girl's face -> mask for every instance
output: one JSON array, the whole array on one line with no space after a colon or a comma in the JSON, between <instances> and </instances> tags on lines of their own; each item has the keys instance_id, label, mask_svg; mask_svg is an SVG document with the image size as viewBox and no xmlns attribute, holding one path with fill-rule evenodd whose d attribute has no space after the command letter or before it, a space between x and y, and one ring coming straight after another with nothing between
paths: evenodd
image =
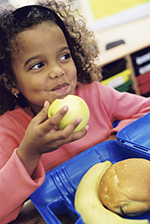
<instances>
[{"instance_id":1,"label":"girl's face","mask_svg":"<svg viewBox=\"0 0 150 224\"><path fill-rule=\"evenodd\" d=\"M12 67L16 77L17 81L17 93L21 92L27 100L32 109L35 114L39 112L43 106L45 101L47 100L51 103L57 98L63 98L69 94L73 94L77 83L77 71L64 35L61 29L56 25L52 23L48 22L44 22L32 28L17 34L17 55L14 56L12 62Z\"/></svg>"}]
</instances>

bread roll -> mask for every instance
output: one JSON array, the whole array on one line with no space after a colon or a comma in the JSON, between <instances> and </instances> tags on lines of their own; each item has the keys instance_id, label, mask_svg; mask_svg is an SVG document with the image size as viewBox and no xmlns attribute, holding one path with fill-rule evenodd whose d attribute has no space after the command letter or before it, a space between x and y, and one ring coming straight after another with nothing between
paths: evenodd
<instances>
[{"instance_id":1,"label":"bread roll","mask_svg":"<svg viewBox=\"0 0 150 224\"><path fill-rule=\"evenodd\" d=\"M105 206L110 210L120 215L125 216L131 216L138 215L150 210L150 161L145 159L135 158L131 159L127 159L114 164L106 171L101 180L99 186L99 197L104 206Z\"/></svg>"}]
</instances>

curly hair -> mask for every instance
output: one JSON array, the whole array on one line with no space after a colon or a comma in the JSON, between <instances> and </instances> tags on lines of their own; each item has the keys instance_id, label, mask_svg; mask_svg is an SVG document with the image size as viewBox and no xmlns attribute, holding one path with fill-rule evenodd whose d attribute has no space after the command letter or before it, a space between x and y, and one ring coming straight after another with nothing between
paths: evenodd
<instances>
[{"instance_id":1,"label":"curly hair","mask_svg":"<svg viewBox=\"0 0 150 224\"><path fill-rule=\"evenodd\" d=\"M60 27L64 34L71 52L72 57L74 61L77 71L77 78L78 82L85 84L90 83L96 80L101 80L101 70L100 66L96 65L96 60L98 57L98 52L97 43L94 36L93 32L89 31L86 26L83 20L79 19L75 19L74 12L72 12L69 5L65 5L63 2L47 1L49 0L34 5L22 7L18 9L8 9L0 10L0 75L0 113L2 114L8 110L13 110L17 105L21 107L26 107L27 103L23 95L20 92L18 98L12 95L10 91L6 88L3 82L3 74L9 74L14 82L17 82L15 75L11 67L11 61L14 54L17 48L13 49L12 45L12 41L15 41L15 38L18 33L35 26L39 24L44 21L50 21L56 24ZM16 46L17 46L17 41L15 42ZM8 84L12 85L11 82Z\"/></svg>"}]
</instances>

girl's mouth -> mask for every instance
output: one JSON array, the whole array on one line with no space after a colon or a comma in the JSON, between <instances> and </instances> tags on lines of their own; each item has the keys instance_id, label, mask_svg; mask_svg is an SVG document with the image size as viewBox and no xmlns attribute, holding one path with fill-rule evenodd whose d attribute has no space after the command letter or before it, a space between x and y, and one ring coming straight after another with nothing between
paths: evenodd
<instances>
[{"instance_id":1,"label":"girl's mouth","mask_svg":"<svg viewBox=\"0 0 150 224\"><path fill-rule=\"evenodd\" d=\"M70 85L68 83L64 83L61 85L59 85L52 89L51 91L58 93L63 93L68 92L69 89L70 91Z\"/></svg>"}]
</instances>

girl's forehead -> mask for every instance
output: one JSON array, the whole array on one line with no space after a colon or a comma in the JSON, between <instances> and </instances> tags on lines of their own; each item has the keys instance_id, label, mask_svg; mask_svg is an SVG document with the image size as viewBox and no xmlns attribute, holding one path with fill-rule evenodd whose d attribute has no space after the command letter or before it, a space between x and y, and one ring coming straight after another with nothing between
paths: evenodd
<instances>
[{"instance_id":1,"label":"girl's forehead","mask_svg":"<svg viewBox=\"0 0 150 224\"><path fill-rule=\"evenodd\" d=\"M16 36L12 39L11 44L13 48L23 48L27 42L34 42L37 40L41 41L38 39L42 38L43 40L47 38L45 37L49 37L49 40L53 39L52 40L54 41L61 38L62 39L66 40L64 33L62 31L59 26L51 22L43 22L41 23L26 29L22 31L15 35ZM57 38L58 37L60 38Z\"/></svg>"},{"instance_id":2,"label":"girl's forehead","mask_svg":"<svg viewBox=\"0 0 150 224\"><path fill-rule=\"evenodd\" d=\"M43 22L35 26L25 30L17 34L15 38L12 41L12 47L16 56L19 53L23 53L24 51L28 51L31 49L41 48L41 46L45 46L46 42L50 47L50 45L54 45L57 47L59 44L64 43L66 44L67 42L65 37L62 31L59 26L53 23L49 22Z\"/></svg>"}]
</instances>

